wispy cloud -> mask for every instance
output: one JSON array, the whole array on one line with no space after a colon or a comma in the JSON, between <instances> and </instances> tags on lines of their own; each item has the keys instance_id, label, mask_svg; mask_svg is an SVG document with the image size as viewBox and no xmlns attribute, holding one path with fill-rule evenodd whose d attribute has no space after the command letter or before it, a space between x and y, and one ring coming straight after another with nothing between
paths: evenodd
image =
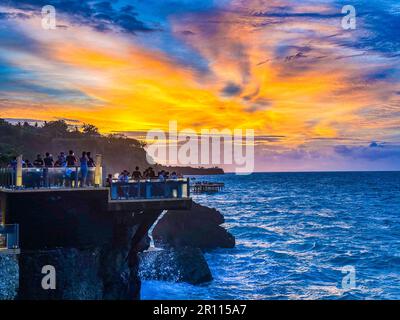
<instances>
[{"instance_id":1,"label":"wispy cloud","mask_svg":"<svg viewBox=\"0 0 400 320\"><path fill-rule=\"evenodd\" d=\"M343 3L338 1L251 0L197 1L182 0L150 1L98 1L24 0L0 2L0 82L0 114L5 117L44 119L65 118L97 124L104 132L142 132L151 128L167 128L168 120L177 120L182 128L251 128L256 130L259 163L275 160L277 168L287 160L287 166L311 167L318 161L334 166L335 160L343 167L356 159L367 168L372 160L381 161L387 167L398 159L396 148L388 147L399 141L400 75L399 63L400 53L398 26L400 20L397 1L352 1L358 13L357 30L342 30L341 23ZM44 31L40 25L40 6L50 4L57 8L58 25L67 27ZM372 141L386 141L385 147L372 150L369 146Z\"/></svg>"}]
</instances>

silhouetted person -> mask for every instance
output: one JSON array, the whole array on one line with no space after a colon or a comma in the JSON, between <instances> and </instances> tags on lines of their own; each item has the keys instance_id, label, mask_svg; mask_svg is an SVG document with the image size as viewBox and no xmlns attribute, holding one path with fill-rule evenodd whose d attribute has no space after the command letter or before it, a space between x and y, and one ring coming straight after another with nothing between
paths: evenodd
<instances>
[{"instance_id":1,"label":"silhouetted person","mask_svg":"<svg viewBox=\"0 0 400 320\"><path fill-rule=\"evenodd\" d=\"M66 166L66 157L64 152L60 152L60 153L57 158L57 160L54 165L54 166L58 167L62 167Z\"/></svg>"},{"instance_id":2,"label":"silhouetted person","mask_svg":"<svg viewBox=\"0 0 400 320\"><path fill-rule=\"evenodd\" d=\"M52 155L50 153L46 152L45 157L43 160L44 162L45 167L53 167L54 161Z\"/></svg>"},{"instance_id":3,"label":"silhouetted person","mask_svg":"<svg viewBox=\"0 0 400 320\"><path fill-rule=\"evenodd\" d=\"M31 160L26 159L25 162L25 167L28 168L32 168L33 166L31 162L29 161Z\"/></svg>"},{"instance_id":4,"label":"silhouetted person","mask_svg":"<svg viewBox=\"0 0 400 320\"><path fill-rule=\"evenodd\" d=\"M158 179L163 182L164 180L165 182L165 171L163 170L159 172L158 175Z\"/></svg>"},{"instance_id":5,"label":"silhouetted person","mask_svg":"<svg viewBox=\"0 0 400 320\"><path fill-rule=\"evenodd\" d=\"M86 152L82 152L82 156L80 159L80 164L81 182L81 187L82 187L86 186L86 182L88 174L88 159L87 154Z\"/></svg>"},{"instance_id":6,"label":"silhouetted person","mask_svg":"<svg viewBox=\"0 0 400 320\"><path fill-rule=\"evenodd\" d=\"M43 187L43 181L45 174L43 174L43 172L39 171L41 172L35 172L33 178L35 187L40 188L42 185ZM41 155L39 153L33 163L34 167L39 168L43 168L44 164L44 162Z\"/></svg>"},{"instance_id":7,"label":"silhouetted person","mask_svg":"<svg viewBox=\"0 0 400 320\"><path fill-rule=\"evenodd\" d=\"M140 167L136 166L134 171L132 173L132 178L135 180L140 180L142 177L142 175L140 171L139 172L139 168Z\"/></svg>"},{"instance_id":8,"label":"silhouetted person","mask_svg":"<svg viewBox=\"0 0 400 320\"><path fill-rule=\"evenodd\" d=\"M112 174L108 174L106 181L106 182L105 186L110 188L112 186L113 178Z\"/></svg>"},{"instance_id":9,"label":"silhouetted person","mask_svg":"<svg viewBox=\"0 0 400 320\"><path fill-rule=\"evenodd\" d=\"M154 179L156 176L154 171L152 167L149 167L145 172L145 177L150 179Z\"/></svg>"},{"instance_id":10,"label":"silhouetted person","mask_svg":"<svg viewBox=\"0 0 400 320\"><path fill-rule=\"evenodd\" d=\"M66 163L68 167L75 167L77 163L77 158L75 156L73 151L71 150L70 149L69 154L66 158Z\"/></svg>"},{"instance_id":11,"label":"silhouetted person","mask_svg":"<svg viewBox=\"0 0 400 320\"><path fill-rule=\"evenodd\" d=\"M91 152L87 152L86 154L88 158L88 167L95 167L96 165L94 160L91 156Z\"/></svg>"},{"instance_id":12,"label":"silhouetted person","mask_svg":"<svg viewBox=\"0 0 400 320\"><path fill-rule=\"evenodd\" d=\"M41 155L39 154L38 154L36 159L35 159L33 164L35 165L33 166L40 168L44 166L44 162Z\"/></svg>"},{"instance_id":13,"label":"silhouetted person","mask_svg":"<svg viewBox=\"0 0 400 320\"><path fill-rule=\"evenodd\" d=\"M13 157L13 158L10 162L9 167L15 170L16 170L17 166L17 157Z\"/></svg>"}]
</instances>

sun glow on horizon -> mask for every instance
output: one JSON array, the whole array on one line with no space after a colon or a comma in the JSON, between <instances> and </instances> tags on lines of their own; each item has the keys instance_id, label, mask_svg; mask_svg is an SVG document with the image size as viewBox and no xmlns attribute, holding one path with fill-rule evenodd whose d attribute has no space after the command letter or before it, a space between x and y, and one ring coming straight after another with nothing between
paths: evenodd
<instances>
[{"instance_id":1,"label":"sun glow on horizon","mask_svg":"<svg viewBox=\"0 0 400 320\"><path fill-rule=\"evenodd\" d=\"M9 20L3 30L9 28L32 42L32 49L8 44L0 44L0 59L18 75L13 81L15 89L1 90L0 115L4 118L28 118L46 120L66 118L94 124L104 133L119 132L144 132L153 128L166 129L170 120L178 120L180 128L200 129L253 128L258 138L257 143L279 154L296 149L311 152L340 143L350 145L378 140L398 143L399 132L396 128L397 118L379 117L379 110L386 114L399 107L399 81L389 81L379 73L396 67L396 59L342 44L356 40L357 34L345 33L335 19L289 18L248 13L252 6L255 12L259 2L251 1L245 5L240 1L233 1L227 10L204 11L172 14L168 18L169 30L134 35L101 30L75 23L70 16L64 14L58 24L68 26L54 30L42 30L39 17ZM277 4L285 4L283 0L270 4L261 0L263 8L275 9ZM331 12L332 8L326 3L319 12ZM166 38L177 45L173 48L166 42ZM293 9L302 12L306 7L298 6Z\"/></svg>"}]
</instances>

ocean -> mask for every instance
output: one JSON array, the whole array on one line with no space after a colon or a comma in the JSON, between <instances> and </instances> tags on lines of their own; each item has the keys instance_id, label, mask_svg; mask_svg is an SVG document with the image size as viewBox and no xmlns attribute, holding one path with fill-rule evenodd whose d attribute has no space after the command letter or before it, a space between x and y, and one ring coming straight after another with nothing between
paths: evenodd
<instances>
[{"instance_id":1,"label":"ocean","mask_svg":"<svg viewBox=\"0 0 400 320\"><path fill-rule=\"evenodd\" d=\"M198 286L181 283L171 283L156 281L142 281L142 299L400 299L400 172L327 172L323 173L257 173L247 176L228 174L221 176L197 177L197 181L221 181L225 183L224 191L209 195L194 195L193 199L201 204L217 208L226 218L225 226L236 238L236 249L217 249L205 255L214 278L212 282Z\"/></svg>"}]
</instances>

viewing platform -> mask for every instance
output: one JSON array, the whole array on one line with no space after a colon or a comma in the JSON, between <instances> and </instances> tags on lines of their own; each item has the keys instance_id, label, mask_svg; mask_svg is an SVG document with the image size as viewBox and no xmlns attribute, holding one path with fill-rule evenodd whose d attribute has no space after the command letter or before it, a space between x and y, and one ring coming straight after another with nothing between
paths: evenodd
<instances>
[{"instance_id":1,"label":"viewing platform","mask_svg":"<svg viewBox=\"0 0 400 320\"><path fill-rule=\"evenodd\" d=\"M166 209L178 209L180 203L182 207L187 207L188 202L190 202L190 187L188 179L169 179L161 181L157 178L136 180L131 179L125 182L121 182L117 179L113 179L106 184L103 181L103 168L99 166L88 168L87 174L83 176L81 168L77 166L76 167L26 168L20 163L19 168L0 168L0 192L5 193L32 193L55 192L74 192L107 191L108 194L107 199L111 210L122 208L126 209L131 207L133 208L162 207Z\"/></svg>"},{"instance_id":2,"label":"viewing platform","mask_svg":"<svg viewBox=\"0 0 400 320\"><path fill-rule=\"evenodd\" d=\"M225 183L211 182L197 182L191 186L191 189L193 193L213 193L217 192L222 191L225 185L223 184Z\"/></svg>"},{"instance_id":3,"label":"viewing platform","mask_svg":"<svg viewBox=\"0 0 400 320\"><path fill-rule=\"evenodd\" d=\"M7 230L8 245L2 245L12 250L12 238L10 230L6 225L19 225L19 245L22 249L31 248L66 247L80 247L88 245L99 245L111 242L116 226L121 224L126 225L131 224L141 226L136 233L138 240L164 210L186 210L191 208L190 188L188 179L159 179L129 180L122 182L115 179L103 184L103 168L99 165L88 169L87 175L83 174L80 167L40 168L28 168L22 167L21 157L17 168L0 168L0 222L3 238Z\"/></svg>"}]
</instances>

